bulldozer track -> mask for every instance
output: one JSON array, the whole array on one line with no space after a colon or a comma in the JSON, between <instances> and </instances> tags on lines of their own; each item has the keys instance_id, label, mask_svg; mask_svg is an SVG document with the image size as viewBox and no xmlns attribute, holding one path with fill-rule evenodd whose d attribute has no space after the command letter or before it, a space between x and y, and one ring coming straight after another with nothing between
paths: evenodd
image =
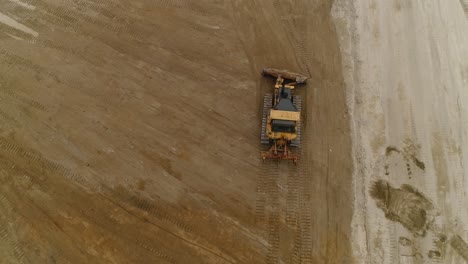
<instances>
[{"instance_id":1,"label":"bulldozer track","mask_svg":"<svg viewBox=\"0 0 468 264\"><path fill-rule=\"evenodd\" d=\"M53 49L62 52L62 53L77 56L84 58L83 56L82 47L75 47L63 45L62 46L59 42L53 41L44 37L41 34L41 36L35 39L30 41L30 43L35 45L39 45L40 47Z\"/></svg>"},{"instance_id":2,"label":"bulldozer track","mask_svg":"<svg viewBox=\"0 0 468 264\"><path fill-rule=\"evenodd\" d=\"M18 185L20 184L23 188L24 189L40 189L40 187L32 177L30 176L23 170L14 164L9 162L3 161L3 163L0 167L6 171L11 175L10 178L14 178L15 180L15 184Z\"/></svg>"},{"instance_id":3,"label":"bulldozer track","mask_svg":"<svg viewBox=\"0 0 468 264\"><path fill-rule=\"evenodd\" d=\"M0 117L11 122L17 123L17 120L7 113L0 109Z\"/></svg>"},{"instance_id":4,"label":"bulldozer track","mask_svg":"<svg viewBox=\"0 0 468 264\"><path fill-rule=\"evenodd\" d=\"M292 164L288 164L287 186L286 209L286 223L291 227L296 228L298 224L298 216L297 212L299 199L298 194L300 186L298 173L297 166Z\"/></svg>"},{"instance_id":5,"label":"bulldozer track","mask_svg":"<svg viewBox=\"0 0 468 264\"><path fill-rule=\"evenodd\" d=\"M41 111L47 112L47 107L37 101L34 100L20 95L9 88L5 87L2 87L2 92L12 98L18 102L28 105L32 107Z\"/></svg>"},{"instance_id":6,"label":"bulldozer track","mask_svg":"<svg viewBox=\"0 0 468 264\"><path fill-rule=\"evenodd\" d=\"M12 248L12 252L15 257L20 263L24 263L25 257L25 251L23 250L21 242L20 242L13 238L13 235L15 232L11 225L6 224L6 221L12 221L6 214L10 214L14 212L16 208L11 200L7 196L7 195L4 189L0 194L0 236L1 240L5 242L9 246ZM20 215L17 216L20 217Z\"/></svg>"},{"instance_id":7,"label":"bulldozer track","mask_svg":"<svg viewBox=\"0 0 468 264\"><path fill-rule=\"evenodd\" d=\"M266 263L269 264L278 263L279 261L279 256L280 234L280 216L279 212L273 212L269 215L268 234L268 238L269 246L267 254Z\"/></svg>"},{"instance_id":8,"label":"bulldozer track","mask_svg":"<svg viewBox=\"0 0 468 264\"><path fill-rule=\"evenodd\" d=\"M159 250L152 247L146 243L141 241L137 241L136 244L140 247L146 250L151 253L155 256L166 261L168 263L176 263L176 260L170 256Z\"/></svg>"},{"instance_id":9,"label":"bulldozer track","mask_svg":"<svg viewBox=\"0 0 468 264\"><path fill-rule=\"evenodd\" d=\"M17 260L21 263L24 263L25 259L25 252L20 242L18 242L13 239L11 234L15 232L14 231L10 229L10 227L5 224L1 222L0 223L0 238L9 245L12 249L13 254Z\"/></svg>"},{"instance_id":10,"label":"bulldozer track","mask_svg":"<svg viewBox=\"0 0 468 264\"><path fill-rule=\"evenodd\" d=\"M104 92L98 90L90 86L86 85L84 85L80 82L76 80L69 80L63 82L63 85L72 90L77 91L90 97L93 98L99 102L99 103L107 105L111 105L113 104L112 100L113 100L110 96L105 96Z\"/></svg>"},{"instance_id":11,"label":"bulldozer track","mask_svg":"<svg viewBox=\"0 0 468 264\"><path fill-rule=\"evenodd\" d=\"M269 171L268 164L261 164L260 168L260 172L258 174L256 190L256 201L255 210L256 222L261 223L265 220L267 197L267 189L266 187L268 175L273 171Z\"/></svg>"},{"instance_id":12,"label":"bulldozer track","mask_svg":"<svg viewBox=\"0 0 468 264\"><path fill-rule=\"evenodd\" d=\"M17 66L21 66L31 70L36 73L41 75L46 76L56 81L60 81L57 75L43 67L36 64L30 60L24 58L8 51L2 48L0 48L0 53L3 57L3 62L8 64L9 66L8 67L10 71L13 65Z\"/></svg>"},{"instance_id":13,"label":"bulldozer track","mask_svg":"<svg viewBox=\"0 0 468 264\"><path fill-rule=\"evenodd\" d=\"M301 262L301 248L296 246L296 245L300 245L302 243L300 242L302 239L301 234L300 227L297 227L295 230L295 234L293 244L293 248L290 256L290 260L289 263L292 264L300 264Z\"/></svg>"},{"instance_id":14,"label":"bulldozer track","mask_svg":"<svg viewBox=\"0 0 468 264\"><path fill-rule=\"evenodd\" d=\"M453 249L466 261L468 261L468 244L458 235L454 235L450 240L450 244Z\"/></svg>"},{"instance_id":15,"label":"bulldozer track","mask_svg":"<svg viewBox=\"0 0 468 264\"><path fill-rule=\"evenodd\" d=\"M291 146L296 147L300 147L301 145L301 136L302 120L300 120L298 124L297 134L297 138L295 139L291 142ZM297 110L300 112L302 111L302 97L298 95L294 95L293 98L293 103Z\"/></svg>"},{"instance_id":16,"label":"bulldozer track","mask_svg":"<svg viewBox=\"0 0 468 264\"><path fill-rule=\"evenodd\" d=\"M299 180L300 184L299 193L299 227L301 235L301 239L295 241L294 247L300 249L300 258L302 263L311 263L312 251L313 246L311 234L312 234L312 218L311 213L312 207L310 203L310 198L308 194L311 192L310 187L310 175L308 163L308 158L307 145L306 138L303 138L303 146L301 150L301 159L299 162Z\"/></svg>"},{"instance_id":17,"label":"bulldozer track","mask_svg":"<svg viewBox=\"0 0 468 264\"><path fill-rule=\"evenodd\" d=\"M272 107L273 100L272 95L273 94L265 94L263 100L262 120L261 126L261 130L260 143L263 144L268 144L268 146L270 142L268 136L267 138L266 132L267 118L268 112Z\"/></svg>"},{"instance_id":18,"label":"bulldozer track","mask_svg":"<svg viewBox=\"0 0 468 264\"><path fill-rule=\"evenodd\" d=\"M277 182L279 178L279 163L274 161L266 162L266 166L268 166L271 171L267 176L265 185L267 194L268 208L269 209L267 213L268 217L268 224L267 228L268 232L267 236L269 245L267 254L266 259L266 264L274 263L278 263L279 259L280 232L280 215L279 192Z\"/></svg>"},{"instance_id":19,"label":"bulldozer track","mask_svg":"<svg viewBox=\"0 0 468 264\"><path fill-rule=\"evenodd\" d=\"M132 196L128 201L130 206L134 207L146 212L152 216L167 222L182 229L183 230L188 233L191 233L193 230L193 228L179 220L178 219L177 217L174 217L168 214L161 209L156 207L154 204L147 200L140 198L141 197Z\"/></svg>"},{"instance_id":20,"label":"bulldozer track","mask_svg":"<svg viewBox=\"0 0 468 264\"><path fill-rule=\"evenodd\" d=\"M49 160L45 158L41 155L34 151L29 149L26 149L4 138L0 137L0 145L1 151L9 153L18 157L20 157L29 162L29 164L34 165L38 168L64 177L79 184L83 185L87 182L83 177L76 173L70 170L55 162Z\"/></svg>"}]
</instances>

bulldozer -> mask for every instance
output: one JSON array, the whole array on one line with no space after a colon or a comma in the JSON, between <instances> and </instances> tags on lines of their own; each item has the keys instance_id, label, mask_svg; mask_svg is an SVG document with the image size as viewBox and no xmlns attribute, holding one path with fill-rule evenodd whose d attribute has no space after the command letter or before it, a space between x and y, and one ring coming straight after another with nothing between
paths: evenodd
<instances>
[{"instance_id":1,"label":"bulldozer","mask_svg":"<svg viewBox=\"0 0 468 264\"><path fill-rule=\"evenodd\" d=\"M283 70L271 68L264 68L262 72L264 76L276 77L276 82L274 86L274 90L272 94L265 94L263 100L262 125L260 143L269 146L269 150L261 152L262 161L271 160L291 160L296 166L299 156L291 151L291 147L300 147L301 139L301 112L302 100L301 96L294 94L297 85L306 83L308 77L300 74L291 72L287 70Z\"/></svg>"}]
</instances>

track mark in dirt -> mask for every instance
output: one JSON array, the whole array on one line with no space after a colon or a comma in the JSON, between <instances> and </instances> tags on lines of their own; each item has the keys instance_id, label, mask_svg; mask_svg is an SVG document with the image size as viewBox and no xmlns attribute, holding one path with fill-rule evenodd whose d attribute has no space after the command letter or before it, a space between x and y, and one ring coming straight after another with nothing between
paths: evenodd
<instances>
[{"instance_id":1,"label":"track mark in dirt","mask_svg":"<svg viewBox=\"0 0 468 264\"><path fill-rule=\"evenodd\" d=\"M268 233L268 237L269 247L268 249L266 262L267 264L271 264L278 263L279 261L279 256L280 234L280 216L279 212L273 212L269 214Z\"/></svg>"},{"instance_id":2,"label":"track mark in dirt","mask_svg":"<svg viewBox=\"0 0 468 264\"><path fill-rule=\"evenodd\" d=\"M468 0L460 0L460 2L467 18L468 18Z\"/></svg>"},{"instance_id":3,"label":"track mark in dirt","mask_svg":"<svg viewBox=\"0 0 468 264\"><path fill-rule=\"evenodd\" d=\"M286 222L289 226L293 227L297 226L298 217L297 212L299 199L298 194L300 186L299 179L299 174L296 166L292 164L288 164L287 188L288 192L287 191L286 204L287 202L286 209Z\"/></svg>"},{"instance_id":4,"label":"track mark in dirt","mask_svg":"<svg viewBox=\"0 0 468 264\"><path fill-rule=\"evenodd\" d=\"M8 197L2 189L2 193L0 193L0 238L10 246L13 250L13 254L16 258L18 260L23 264L25 257L25 252L22 247L21 242L17 241L14 237L15 232L15 228L10 225L6 223L9 218L6 214L10 213L15 211L16 209L12 201ZM2 179L2 183L5 181Z\"/></svg>"},{"instance_id":5,"label":"track mark in dirt","mask_svg":"<svg viewBox=\"0 0 468 264\"><path fill-rule=\"evenodd\" d=\"M401 154L406 163L406 164L407 173L410 178L413 173L411 166L411 164L413 164L417 167L424 172L426 168L424 162L422 161L417 157L419 154L421 147L418 145L413 144L411 140L406 140L404 143L403 149L401 150L393 146L388 146L386 149L385 153L386 157L388 157L394 153L399 154ZM386 175L389 175L388 168L388 163L385 167Z\"/></svg>"},{"instance_id":6,"label":"track mark in dirt","mask_svg":"<svg viewBox=\"0 0 468 264\"><path fill-rule=\"evenodd\" d=\"M299 211L298 209L299 222L298 231L300 232L299 239L294 240L293 252L300 252L300 259L301 263L312 263L312 251L313 247L312 238L312 220L310 198L311 188L310 190L311 180L309 164L308 141L308 134L303 134L300 150L301 156L298 163L299 175L299 182L300 186L298 195L299 199Z\"/></svg>"},{"instance_id":7,"label":"track mark in dirt","mask_svg":"<svg viewBox=\"0 0 468 264\"><path fill-rule=\"evenodd\" d=\"M267 173L265 177L265 188L267 196L266 197L267 201L266 205L268 220L268 224L267 228L268 232L267 236L269 245L267 254L266 259L266 263L278 263L279 259L280 231L280 215L279 192L278 185L277 181L279 177L279 163L274 161L266 161L263 166L267 166Z\"/></svg>"},{"instance_id":8,"label":"track mark in dirt","mask_svg":"<svg viewBox=\"0 0 468 264\"><path fill-rule=\"evenodd\" d=\"M10 227L0 221L0 238L8 244L13 250L13 254L20 263L24 263L25 256L25 252L22 248L21 243L18 242L13 239L11 233L12 235L15 231L14 230L10 230Z\"/></svg>"},{"instance_id":9,"label":"track mark in dirt","mask_svg":"<svg viewBox=\"0 0 468 264\"><path fill-rule=\"evenodd\" d=\"M390 220L398 222L415 235L424 236L432 219L430 217L434 210L434 207L430 201L420 192L410 185L404 184L399 188L394 188L387 182L383 180L379 180L371 187L370 194L377 202L377 206L385 212L385 216Z\"/></svg>"},{"instance_id":10,"label":"track mark in dirt","mask_svg":"<svg viewBox=\"0 0 468 264\"><path fill-rule=\"evenodd\" d=\"M398 246L397 236L393 235L391 236L390 236L388 241L389 247L389 259L393 262L399 262L399 256L401 256L400 249L399 244ZM387 225L388 231L391 234L397 234L398 231L397 230L395 223L392 223L392 222Z\"/></svg>"},{"instance_id":11,"label":"track mark in dirt","mask_svg":"<svg viewBox=\"0 0 468 264\"><path fill-rule=\"evenodd\" d=\"M136 244L146 250L150 252L157 257L165 260L170 263L176 263L176 260L170 256L159 250L152 247L146 243L142 242L143 241L138 241Z\"/></svg>"},{"instance_id":12,"label":"track mark in dirt","mask_svg":"<svg viewBox=\"0 0 468 264\"><path fill-rule=\"evenodd\" d=\"M39 74L46 76L56 81L60 81L58 77L55 73L49 71L45 68L33 62L32 61L22 57L3 49L4 48L0 48L0 55L3 56L2 62L8 64L10 68L12 64L13 65L17 66L18 65L26 68L31 70L36 73Z\"/></svg>"},{"instance_id":13,"label":"track mark in dirt","mask_svg":"<svg viewBox=\"0 0 468 264\"><path fill-rule=\"evenodd\" d=\"M17 122L16 119L15 119L11 116L2 110L0 108L0 117L4 119L4 120L8 120L8 121L16 123Z\"/></svg>"},{"instance_id":14,"label":"track mark in dirt","mask_svg":"<svg viewBox=\"0 0 468 264\"><path fill-rule=\"evenodd\" d=\"M43 111L47 111L47 107L44 105L35 100L31 99L27 97L22 96L14 92L12 89L5 87L1 84L0 83L1 91L2 92L6 94L15 100L22 103L30 106L39 110Z\"/></svg>"},{"instance_id":15,"label":"track mark in dirt","mask_svg":"<svg viewBox=\"0 0 468 264\"><path fill-rule=\"evenodd\" d=\"M391 146L388 146L386 149L386 156L388 156L392 153L394 152L397 153L401 153L399 149L395 147Z\"/></svg>"},{"instance_id":16,"label":"track mark in dirt","mask_svg":"<svg viewBox=\"0 0 468 264\"><path fill-rule=\"evenodd\" d=\"M458 235L454 235L450 240L450 244L453 249L466 261L468 261L468 244Z\"/></svg>"},{"instance_id":17,"label":"track mark in dirt","mask_svg":"<svg viewBox=\"0 0 468 264\"><path fill-rule=\"evenodd\" d=\"M403 156L407 161L411 161L419 168L424 171L425 169L425 164L416 157L420 153L421 147L422 146L414 144L411 140L406 140L404 143L403 152Z\"/></svg>"},{"instance_id":18,"label":"track mark in dirt","mask_svg":"<svg viewBox=\"0 0 468 264\"><path fill-rule=\"evenodd\" d=\"M144 212L145 212L154 217L160 219L180 228L182 230L190 234L193 230L191 226L179 220L181 218L175 217L170 215L162 209L158 207L152 202L144 198L136 196L137 195L132 194L127 191L123 190L120 186L116 192L121 195L122 201L133 208L136 208Z\"/></svg>"},{"instance_id":19,"label":"track mark in dirt","mask_svg":"<svg viewBox=\"0 0 468 264\"><path fill-rule=\"evenodd\" d=\"M49 160L45 158L40 154L33 150L24 148L20 146L15 143L4 138L0 137L0 145L1 151L9 153L17 157L21 157L31 165L33 165L42 170L62 176L66 178L82 185L86 183L86 181L83 177L76 173L70 170L55 162Z\"/></svg>"},{"instance_id":20,"label":"track mark in dirt","mask_svg":"<svg viewBox=\"0 0 468 264\"><path fill-rule=\"evenodd\" d=\"M265 220L266 212L266 208L268 196L268 181L271 174L278 176L276 172L269 167L271 166L270 162L263 162L260 166L260 170L258 174L256 190L256 200L255 211L256 221L259 223L263 223ZM268 147L264 146L260 146L262 151L267 151Z\"/></svg>"}]
</instances>

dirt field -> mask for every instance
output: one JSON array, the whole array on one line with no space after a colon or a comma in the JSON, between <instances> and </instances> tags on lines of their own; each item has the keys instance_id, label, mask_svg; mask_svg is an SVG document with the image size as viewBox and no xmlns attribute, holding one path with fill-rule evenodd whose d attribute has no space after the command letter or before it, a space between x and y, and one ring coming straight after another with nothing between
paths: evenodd
<instances>
[{"instance_id":1,"label":"dirt field","mask_svg":"<svg viewBox=\"0 0 468 264\"><path fill-rule=\"evenodd\" d=\"M0 117L2 121L0 140L1 177L0 206L0 257L4 263L351 263L352 177L351 142L338 40L331 17L331 1L231 1L55 1L0 0L1 66ZM306 104L304 140L300 165L296 167L286 164L262 164L259 158L259 123L262 95L271 91L273 80L263 79L259 73L263 67L287 68L311 76L309 84L300 88Z\"/></svg>"},{"instance_id":2,"label":"dirt field","mask_svg":"<svg viewBox=\"0 0 468 264\"><path fill-rule=\"evenodd\" d=\"M235 1L209 0L73 0L0 0L0 229L0 263L389 263L463 263L468 257L467 171L467 150L468 23L463 12L468 6L465 0L432 1L322 0L239 0ZM303 98L303 130L300 164L261 162L259 139L263 95L270 92L275 80L260 76L263 67L284 68L310 76L308 83L297 91Z\"/></svg>"}]
</instances>

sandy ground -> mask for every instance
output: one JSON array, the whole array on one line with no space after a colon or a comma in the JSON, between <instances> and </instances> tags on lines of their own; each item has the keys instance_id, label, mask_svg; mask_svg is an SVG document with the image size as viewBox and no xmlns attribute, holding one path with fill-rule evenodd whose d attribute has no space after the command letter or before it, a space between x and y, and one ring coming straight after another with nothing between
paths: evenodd
<instances>
[{"instance_id":1,"label":"sandy ground","mask_svg":"<svg viewBox=\"0 0 468 264\"><path fill-rule=\"evenodd\" d=\"M468 22L462 9L468 6L466 1L414 1L394 0L384 1L337 1L333 12L338 22L344 69L353 129L353 154L355 162L354 184L355 188L355 210L353 220L353 252L360 263L464 263L468 260L468 211L467 207L468 121Z\"/></svg>"},{"instance_id":2,"label":"sandy ground","mask_svg":"<svg viewBox=\"0 0 468 264\"><path fill-rule=\"evenodd\" d=\"M162 0L111 1L93 0L0 0L0 263L393 263L461 263L468 258L468 211L466 206L468 147L467 137L468 67L468 24L463 12L468 6L465 0L435 1L415 0L367 1L325 0L240 0L236 1ZM259 143L262 96L270 92L274 81L260 76L262 67L284 68L311 76L309 82L297 91L303 98L304 132L299 166L260 162Z\"/></svg>"},{"instance_id":3,"label":"sandy ground","mask_svg":"<svg viewBox=\"0 0 468 264\"><path fill-rule=\"evenodd\" d=\"M331 1L215 1L165 0L115 1L0 0L0 101L0 237L0 263L351 263L352 175L351 140L338 38L331 17ZM260 72L263 67L287 68L311 76L310 82L298 92L304 96L304 139L299 166L261 162L259 156L260 115L262 94L272 91L273 80L261 78Z\"/></svg>"}]
</instances>

